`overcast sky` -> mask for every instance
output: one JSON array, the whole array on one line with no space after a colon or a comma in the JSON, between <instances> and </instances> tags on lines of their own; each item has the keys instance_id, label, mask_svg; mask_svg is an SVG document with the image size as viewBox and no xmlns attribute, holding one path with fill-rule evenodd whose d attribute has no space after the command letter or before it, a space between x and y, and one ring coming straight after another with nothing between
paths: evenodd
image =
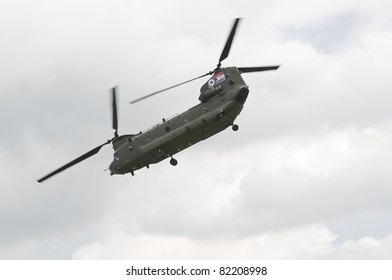
<instances>
[{"instance_id":1,"label":"overcast sky","mask_svg":"<svg viewBox=\"0 0 392 280\"><path fill-rule=\"evenodd\" d=\"M119 0L48 1L0 1L0 7L0 126L2 133L0 140L0 259L7 259L287 259L392 259L392 78L392 2L388 0L350 1L333 0L223 1L133 1ZM106 169L112 160L113 152L109 144L98 154L39 185L35 180L113 137L109 89L119 84L119 134L135 133L198 103L199 87L206 81L200 80L134 105L128 103L132 99L205 73L215 67L235 17L243 17L230 53L222 66L256 66L282 64L278 71L243 74L251 92L244 109L236 121L240 128L236 133L229 129L178 154L179 165L172 167L168 160L136 172L135 176L110 176Z\"/></svg>"}]
</instances>

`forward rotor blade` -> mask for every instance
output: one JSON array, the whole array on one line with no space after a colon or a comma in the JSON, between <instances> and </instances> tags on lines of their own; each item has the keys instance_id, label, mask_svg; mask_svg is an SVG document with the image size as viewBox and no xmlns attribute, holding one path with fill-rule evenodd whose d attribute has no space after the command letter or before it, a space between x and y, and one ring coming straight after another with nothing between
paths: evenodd
<instances>
[{"instance_id":1,"label":"forward rotor blade","mask_svg":"<svg viewBox=\"0 0 392 280\"><path fill-rule=\"evenodd\" d=\"M240 67L236 68L241 72L243 73L258 72L265 71L276 70L281 66L279 65L275 66L271 66L253 67Z\"/></svg>"},{"instance_id":2,"label":"forward rotor blade","mask_svg":"<svg viewBox=\"0 0 392 280\"><path fill-rule=\"evenodd\" d=\"M114 131L115 129L115 134L114 132L115 137L118 137L118 123L117 110L116 93L116 87L113 87L112 90L112 118L113 126L112 124Z\"/></svg>"},{"instance_id":3,"label":"forward rotor blade","mask_svg":"<svg viewBox=\"0 0 392 280\"><path fill-rule=\"evenodd\" d=\"M236 31L240 18L236 18L231 31L225 45L223 50L219 59L218 68L220 68L221 64L222 61L228 57L231 47Z\"/></svg>"},{"instance_id":4,"label":"forward rotor blade","mask_svg":"<svg viewBox=\"0 0 392 280\"><path fill-rule=\"evenodd\" d=\"M145 96L139 98L130 102L130 104L133 104L138 102L142 100L150 97L160 93L171 89L185 84L190 82L201 78L212 74L212 72L208 72L210 73L207 73L192 79L186 81L169 87L152 93Z\"/></svg>"},{"instance_id":5,"label":"forward rotor blade","mask_svg":"<svg viewBox=\"0 0 392 280\"><path fill-rule=\"evenodd\" d=\"M43 177L36 181L40 183L57 174L78 163L98 153L103 146L110 143L111 141L112 140L108 140L107 142L95 148L79 157L65 165L59 168L47 175Z\"/></svg>"}]
</instances>

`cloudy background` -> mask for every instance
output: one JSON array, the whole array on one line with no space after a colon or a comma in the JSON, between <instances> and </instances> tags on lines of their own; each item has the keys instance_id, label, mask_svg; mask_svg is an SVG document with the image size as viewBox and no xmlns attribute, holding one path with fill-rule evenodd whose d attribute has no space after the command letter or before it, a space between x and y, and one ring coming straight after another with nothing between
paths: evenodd
<instances>
[{"instance_id":1,"label":"cloudy background","mask_svg":"<svg viewBox=\"0 0 392 280\"><path fill-rule=\"evenodd\" d=\"M0 1L0 129L0 259L224 259L228 258L309 259L392 259L392 78L392 1L312 1L308 0L252 1L47 1ZM204 81L200 80L134 105L127 103L134 98L205 73L214 68L235 17L243 17L229 56L223 66L283 65L278 71L244 74L244 78L250 88L250 95L243 111L236 121L241 128L237 133L229 129L177 155L178 166L172 167L167 160L137 172L135 176L111 176L105 171L112 159L111 146L104 147L99 154L39 185L37 179L112 137L109 88L119 84L119 133L131 133L146 129L161 119L183 111L197 103L199 88Z\"/></svg>"}]
</instances>

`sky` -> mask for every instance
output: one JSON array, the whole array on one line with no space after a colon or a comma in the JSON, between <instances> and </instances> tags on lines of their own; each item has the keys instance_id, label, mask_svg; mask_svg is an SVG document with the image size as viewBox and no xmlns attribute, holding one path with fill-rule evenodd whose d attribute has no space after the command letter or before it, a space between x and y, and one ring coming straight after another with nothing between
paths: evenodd
<instances>
[{"instance_id":1,"label":"sky","mask_svg":"<svg viewBox=\"0 0 392 280\"><path fill-rule=\"evenodd\" d=\"M115 0L51 1L1 0L0 5L0 125L2 133L0 140L0 259L392 259L392 80L390 76L392 61L392 2L383 0L361 1L340 0L214 1L137 1ZM112 138L110 88L118 84L119 134L140 132L166 118L196 105L200 87L206 80L199 80L133 105L128 103L135 98L203 74L215 68L235 17L242 17L230 54L222 66L248 66L281 65L278 71L242 74L250 90L247 102L236 122L240 128L236 133L229 129L176 155L179 164L174 168L167 160L131 175L110 176L107 170L113 156L111 145L106 146L95 156L40 184L36 180L73 159Z\"/></svg>"}]
</instances>

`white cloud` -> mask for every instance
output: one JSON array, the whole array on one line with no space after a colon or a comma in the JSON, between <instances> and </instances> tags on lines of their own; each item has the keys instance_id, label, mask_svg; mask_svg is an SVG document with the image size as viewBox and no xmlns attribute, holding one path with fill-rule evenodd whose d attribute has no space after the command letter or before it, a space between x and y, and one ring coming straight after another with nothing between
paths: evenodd
<instances>
[{"instance_id":1,"label":"white cloud","mask_svg":"<svg viewBox=\"0 0 392 280\"><path fill-rule=\"evenodd\" d=\"M331 243L334 239L333 234L324 227L319 225L311 225L311 226L284 231L268 232L257 236L241 239L227 239L201 240L184 237L180 237L160 235L129 235L123 231L115 232L100 243L96 243L84 246L75 251L72 258L76 259L109 259L113 258L136 259L232 259L254 259L258 258L279 259L287 259L319 257L333 251L333 247Z\"/></svg>"},{"instance_id":2,"label":"white cloud","mask_svg":"<svg viewBox=\"0 0 392 280\"><path fill-rule=\"evenodd\" d=\"M363 245L363 238L353 241L346 229L339 228L344 233L337 244L338 233L333 233L327 225L340 220L349 220L360 213L373 213L374 217L390 209L389 199L392 195L390 188L390 170L383 170L384 165L390 166L391 154L385 152L391 143L390 132L368 127L364 129L349 128L341 131L323 131L306 136L294 137L244 146L221 153L210 150L202 154L193 150L185 155L183 161L187 168L180 167L179 174L172 167L163 168L164 174L157 177L158 185L146 185L141 189L124 189L113 203L110 226L96 242L77 249L72 256L76 258L159 258L200 258L203 253L206 258L276 258L280 259L307 258L354 258L357 251L359 258L387 258L391 256L382 249L389 244L389 237L382 239L374 239L381 249ZM383 225L375 229L378 235L387 236L390 232L391 224L385 228L385 219ZM369 224L356 225L358 232L365 234ZM215 162L213 170L209 165L200 165L208 155L210 162ZM194 169L200 175L199 180L189 179L194 177Z\"/></svg>"},{"instance_id":3,"label":"white cloud","mask_svg":"<svg viewBox=\"0 0 392 280\"><path fill-rule=\"evenodd\" d=\"M231 240L233 239L200 240L181 237L158 235L130 235L122 231L113 232L100 242L89 244L77 249L72 255L72 259L324 259L328 258L343 259L388 259L392 257L391 249L392 243L391 235L381 239L377 239L366 237L355 241L349 240L341 245L333 244L336 237L326 226L317 224L279 231L270 231L253 237Z\"/></svg>"},{"instance_id":4,"label":"white cloud","mask_svg":"<svg viewBox=\"0 0 392 280\"><path fill-rule=\"evenodd\" d=\"M364 237L356 241L349 240L343 243L340 247L340 249L333 253L331 257L341 259L392 259L391 251L392 253L392 235L390 234L385 237L386 238L377 239L370 237Z\"/></svg>"}]
</instances>

